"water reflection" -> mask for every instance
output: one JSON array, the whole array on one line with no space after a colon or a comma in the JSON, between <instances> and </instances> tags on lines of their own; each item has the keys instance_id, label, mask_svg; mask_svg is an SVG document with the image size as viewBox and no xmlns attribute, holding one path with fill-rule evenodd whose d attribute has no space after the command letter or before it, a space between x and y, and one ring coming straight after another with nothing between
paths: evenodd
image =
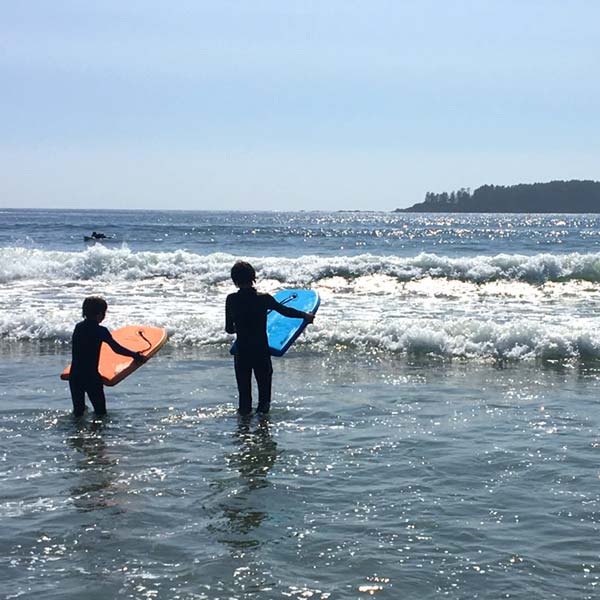
<instances>
[{"instance_id":1,"label":"water reflection","mask_svg":"<svg viewBox=\"0 0 600 600\"><path fill-rule=\"evenodd\" d=\"M70 489L70 493L74 506L80 511L85 512L117 506L114 487L118 474L116 467L119 459L109 453L103 435L106 423L102 420L95 420L90 422L76 422L77 432L68 438L68 445L81 454L76 462L75 471L79 476L80 480L78 484Z\"/></svg>"},{"instance_id":2,"label":"water reflection","mask_svg":"<svg viewBox=\"0 0 600 600\"><path fill-rule=\"evenodd\" d=\"M234 437L235 451L225 456L229 472L236 471L239 475L233 490L229 490L226 501L221 503L221 511L226 520L223 528L227 538L220 540L230 545L235 551L259 545L260 542L256 535L250 537L269 516L264 507L269 505L268 495L272 492L268 476L277 459L277 445L271 434L271 425L267 417L258 421L248 418L240 418Z\"/></svg>"},{"instance_id":3,"label":"water reflection","mask_svg":"<svg viewBox=\"0 0 600 600\"><path fill-rule=\"evenodd\" d=\"M269 485L267 476L277 459L277 445L271 435L271 425L268 417L262 417L253 429L251 419L245 418L240 418L235 436L235 442L239 449L237 453L229 454L228 461L232 468L237 468L249 489L258 489Z\"/></svg>"}]
</instances>

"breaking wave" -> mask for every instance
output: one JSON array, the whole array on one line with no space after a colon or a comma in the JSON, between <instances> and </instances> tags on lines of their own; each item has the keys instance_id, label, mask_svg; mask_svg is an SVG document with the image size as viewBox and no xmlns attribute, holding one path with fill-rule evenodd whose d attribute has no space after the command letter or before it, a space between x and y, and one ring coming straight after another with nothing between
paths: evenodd
<instances>
[{"instance_id":1,"label":"breaking wave","mask_svg":"<svg viewBox=\"0 0 600 600\"><path fill-rule=\"evenodd\" d=\"M397 319L386 321L357 321L318 319L309 327L291 352L362 353L382 352L394 355L428 355L446 358L485 359L516 361L529 360L559 360L600 358L600 332L588 322L559 326L525 318L509 323L496 323L478 318L449 320L445 319ZM73 324L58 313L42 316L31 311L15 319L7 315L0 317L0 337L6 341L65 343L69 341ZM166 327L170 336L168 344L174 349L188 346L214 347L216 352L225 352L232 339L223 331L221 319L181 317L177 316L154 324Z\"/></svg>"},{"instance_id":2,"label":"breaking wave","mask_svg":"<svg viewBox=\"0 0 600 600\"><path fill-rule=\"evenodd\" d=\"M448 257L426 252L413 257L402 257L370 255L324 257L313 255L296 258L266 257L250 257L261 279L271 279L287 284L307 286L331 277L351 279L374 274L386 275L401 281L419 280L426 277L442 278L479 283L506 280L540 284L550 281L580 280L600 283L600 253L538 254L534 255L500 254L494 256ZM217 284L228 280L230 266L238 257L231 254L221 253L201 255L184 251L164 252L133 252L125 246L115 249L96 246L81 252L65 252L20 248L0 248L0 283L27 279L73 281L100 280L140 280L156 278L192 278L207 285Z\"/></svg>"},{"instance_id":3,"label":"breaking wave","mask_svg":"<svg viewBox=\"0 0 600 600\"><path fill-rule=\"evenodd\" d=\"M539 254L535 255L501 254L494 256L450 257L424 253L411 257L370 255L325 257L313 255L298 258L250 257L265 292L282 287L311 287L321 293L323 302L317 319L292 351L349 352L430 355L451 358L509 360L600 358L600 334L594 324L600 280L600 253ZM14 342L47 342L58 346L69 341L74 323L80 319L81 298L96 292L106 296L110 305L107 327L113 328L141 321L164 327L169 331L171 348L191 346L214 348L216 352L225 351L232 338L223 331L223 307L226 294L233 290L228 271L238 257L224 252L202 255L184 251L164 252L133 252L125 246L114 249L96 246L79 253L20 248L0 248L0 280L4 288L0 306L0 342L8 347Z\"/></svg>"}]
</instances>

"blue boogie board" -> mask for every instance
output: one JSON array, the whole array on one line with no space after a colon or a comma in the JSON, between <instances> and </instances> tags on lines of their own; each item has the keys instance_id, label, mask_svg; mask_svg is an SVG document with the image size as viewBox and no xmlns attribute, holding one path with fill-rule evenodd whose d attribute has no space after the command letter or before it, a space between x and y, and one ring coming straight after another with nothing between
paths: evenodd
<instances>
[{"instance_id":1,"label":"blue boogie board","mask_svg":"<svg viewBox=\"0 0 600 600\"><path fill-rule=\"evenodd\" d=\"M308 323L302 319L286 317L271 309L267 315L267 333L270 352L272 356L283 356L304 330ZM320 301L318 293L312 290L300 289L281 290L274 294L274 298L280 303L298 310L315 313L319 307ZM235 354L236 343L234 341L229 353Z\"/></svg>"}]
</instances>

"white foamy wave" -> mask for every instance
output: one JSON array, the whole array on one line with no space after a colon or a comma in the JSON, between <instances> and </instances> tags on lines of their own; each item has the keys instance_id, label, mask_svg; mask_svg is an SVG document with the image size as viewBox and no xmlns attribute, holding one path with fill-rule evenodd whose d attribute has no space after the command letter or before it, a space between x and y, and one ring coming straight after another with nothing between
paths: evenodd
<instances>
[{"instance_id":1,"label":"white foamy wave","mask_svg":"<svg viewBox=\"0 0 600 600\"><path fill-rule=\"evenodd\" d=\"M270 279L286 284L307 286L332 277L351 279L373 274L386 275L401 281L410 281L429 277L482 283L501 280L521 281L532 284L575 279L600 283L600 253L539 254L531 256L514 254L454 258L423 253L413 257L382 256L366 254L355 256L305 256L298 258L266 257L249 257L257 270L260 279ZM237 256L221 253L201 255L181 250L173 252L133 252L125 246L116 249L94 246L83 252L65 252L18 248L0 248L0 283L24 279L62 281L99 280L108 281L121 280L128 281L158 278L192 278L199 284L209 286L228 281L230 268Z\"/></svg>"},{"instance_id":2,"label":"white foamy wave","mask_svg":"<svg viewBox=\"0 0 600 600\"><path fill-rule=\"evenodd\" d=\"M234 260L232 256L224 254L214 254L203 256L183 251L163 253L147 252L133 252L125 246L117 249L108 249L99 245L80 252L41 251L36 249L16 248L8 248L0 249L0 283L23 279L56 280L141 280L158 277L175 278L186 276L192 276L208 283L214 283L228 279L230 267Z\"/></svg>"},{"instance_id":3,"label":"white foamy wave","mask_svg":"<svg viewBox=\"0 0 600 600\"><path fill-rule=\"evenodd\" d=\"M370 324L342 324L331 331L315 329L309 333L306 340L323 349L355 349L366 352L374 349L395 354L433 355L447 358L525 360L541 359L546 360L561 360L577 358L600 358L600 334L585 323L569 327L558 327L524 319L518 322L504 323L495 323L488 320L464 319L450 321L432 319L419 321L398 321Z\"/></svg>"},{"instance_id":4,"label":"white foamy wave","mask_svg":"<svg viewBox=\"0 0 600 600\"><path fill-rule=\"evenodd\" d=\"M590 320L583 320L563 326L527 318L501 323L479 318L445 319L434 318L424 319L336 320L318 317L307 329L292 351L314 351L330 353L370 353L374 351L399 355L429 355L450 358L507 360L516 361L540 359L547 360L559 360L589 358L600 358L600 333ZM165 327L169 333L169 345L174 348L190 346L201 347L214 347L219 354L230 345L232 337L224 332L222 320L212 316L192 318L188 315L154 320L153 324ZM7 315L0 318L0 337L6 341L48 341L62 344L70 339L73 323L65 321L59 314L50 314L43 318L32 310L17 317ZM128 323L124 317L110 324L113 329Z\"/></svg>"},{"instance_id":5,"label":"white foamy wave","mask_svg":"<svg viewBox=\"0 0 600 600\"><path fill-rule=\"evenodd\" d=\"M250 258L258 272L260 290L271 293L283 287L310 287L320 293L323 304L315 323L297 345L299 349L306 344L317 351L370 352L374 350L395 354L431 354L447 357L510 359L600 357L600 337L595 334L594 320L600 308L599 292L600 272L600 254L537 255L533 256L508 255L451 258L425 254L410 258L364 255L352 257ZM182 251L162 253L147 252L133 253L126 246L113 251L97 246L80 253L44 252L38 250L6 249L0 251L1 273L5 280L0 306L0 341L47 341L59 344L69 340L73 326L81 317L81 302L86 296L99 293L108 299L109 309L106 324L111 330L130 323L147 323L167 328L171 347L200 346L226 348L231 339L223 330L225 297L235 289L228 274L235 257L230 254L199 255Z\"/></svg>"},{"instance_id":6,"label":"white foamy wave","mask_svg":"<svg viewBox=\"0 0 600 600\"><path fill-rule=\"evenodd\" d=\"M66 321L63 315L57 312L49 313L44 313L31 309L26 309L15 313L5 311L0 314L0 338L12 341L47 341L64 342L70 339L74 323Z\"/></svg>"}]
</instances>

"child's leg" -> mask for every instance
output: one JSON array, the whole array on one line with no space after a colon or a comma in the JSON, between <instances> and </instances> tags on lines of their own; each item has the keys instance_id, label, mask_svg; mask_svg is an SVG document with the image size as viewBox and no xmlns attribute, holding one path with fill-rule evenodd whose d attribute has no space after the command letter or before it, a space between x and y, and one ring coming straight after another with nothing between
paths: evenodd
<instances>
[{"instance_id":1,"label":"child's leg","mask_svg":"<svg viewBox=\"0 0 600 600\"><path fill-rule=\"evenodd\" d=\"M84 386L75 380L69 379L69 384L73 406L73 412L74 416L79 417L83 415L85 411L85 390Z\"/></svg>"},{"instance_id":2,"label":"child's leg","mask_svg":"<svg viewBox=\"0 0 600 600\"><path fill-rule=\"evenodd\" d=\"M250 361L242 359L237 354L234 358L234 365L239 397L239 405L238 412L242 415L250 414L252 405L251 384L252 365Z\"/></svg>"},{"instance_id":3,"label":"child's leg","mask_svg":"<svg viewBox=\"0 0 600 600\"><path fill-rule=\"evenodd\" d=\"M257 410L257 412L268 413L270 409L271 399L272 377L273 370L270 356L259 359L254 366L254 372L258 387L259 399Z\"/></svg>"},{"instance_id":4,"label":"child's leg","mask_svg":"<svg viewBox=\"0 0 600 600\"><path fill-rule=\"evenodd\" d=\"M96 381L88 383L86 389L90 400L94 408L96 415L101 416L106 415L106 403L103 384L100 379Z\"/></svg>"}]
</instances>

